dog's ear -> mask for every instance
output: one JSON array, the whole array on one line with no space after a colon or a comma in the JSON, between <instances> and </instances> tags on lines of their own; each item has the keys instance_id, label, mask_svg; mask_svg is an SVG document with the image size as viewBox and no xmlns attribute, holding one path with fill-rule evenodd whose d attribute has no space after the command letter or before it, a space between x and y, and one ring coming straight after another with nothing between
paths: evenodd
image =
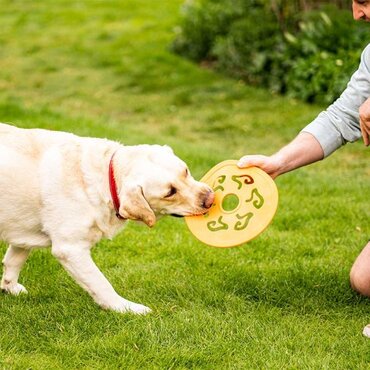
<instances>
[{"instance_id":1,"label":"dog's ear","mask_svg":"<svg viewBox=\"0 0 370 370\"><path fill-rule=\"evenodd\" d=\"M141 186L136 185L123 189L120 193L120 205L119 212L121 216L127 219L136 220L142 221L150 227L154 225L156 221L156 217L144 196L143 191Z\"/></svg>"}]
</instances>

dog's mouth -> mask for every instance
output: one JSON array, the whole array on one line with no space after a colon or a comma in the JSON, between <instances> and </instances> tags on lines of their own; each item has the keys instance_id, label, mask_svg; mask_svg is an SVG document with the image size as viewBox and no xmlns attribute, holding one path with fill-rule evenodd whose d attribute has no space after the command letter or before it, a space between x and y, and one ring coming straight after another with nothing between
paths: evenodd
<instances>
[{"instance_id":1,"label":"dog's mouth","mask_svg":"<svg viewBox=\"0 0 370 370\"><path fill-rule=\"evenodd\" d=\"M182 215L180 214L174 213L169 214L174 217L181 218L189 216L200 216L208 212L209 210L207 209L205 210L203 210L199 212L193 213L187 213Z\"/></svg>"},{"instance_id":2,"label":"dog's mouth","mask_svg":"<svg viewBox=\"0 0 370 370\"><path fill-rule=\"evenodd\" d=\"M184 215L175 214L171 214L171 216L175 217L180 218L184 217Z\"/></svg>"}]
</instances>

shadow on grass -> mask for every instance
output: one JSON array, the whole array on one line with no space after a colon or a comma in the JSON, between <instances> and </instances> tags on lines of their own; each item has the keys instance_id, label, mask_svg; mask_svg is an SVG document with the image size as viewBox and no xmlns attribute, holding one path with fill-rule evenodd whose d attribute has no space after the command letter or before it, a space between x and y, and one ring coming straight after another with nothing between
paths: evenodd
<instances>
[{"instance_id":1,"label":"shadow on grass","mask_svg":"<svg viewBox=\"0 0 370 370\"><path fill-rule=\"evenodd\" d=\"M262 303L265 305L297 311L305 314L316 313L320 310L353 309L360 307L368 310L370 303L369 299L358 294L351 290L348 277L343 272L337 273L335 271L320 269L314 269L303 271L298 271L293 268L289 269L281 269L273 271L261 271L257 274L256 271L234 270L225 275L222 284L222 289L237 296L250 303L255 302Z\"/></svg>"}]
</instances>

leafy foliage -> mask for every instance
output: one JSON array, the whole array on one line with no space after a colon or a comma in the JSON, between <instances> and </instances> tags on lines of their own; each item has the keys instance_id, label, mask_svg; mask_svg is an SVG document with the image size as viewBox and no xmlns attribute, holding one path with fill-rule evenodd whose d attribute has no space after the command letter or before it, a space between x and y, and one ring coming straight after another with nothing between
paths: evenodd
<instances>
[{"instance_id":1,"label":"leafy foliage","mask_svg":"<svg viewBox=\"0 0 370 370\"><path fill-rule=\"evenodd\" d=\"M249 83L266 87L275 92L284 93L311 102L321 102L330 103L342 92L351 75L357 68L361 52L366 43L368 29L364 24L354 22L348 10L342 10L332 4L308 11L299 13L283 19L278 10L271 11L271 2L261 1L228 1L203 0L188 3L184 8L182 25L172 46L174 51L195 61L208 60L219 70ZM292 7L286 6L286 11L292 11ZM270 3L270 8L265 4Z\"/></svg>"}]
</instances>

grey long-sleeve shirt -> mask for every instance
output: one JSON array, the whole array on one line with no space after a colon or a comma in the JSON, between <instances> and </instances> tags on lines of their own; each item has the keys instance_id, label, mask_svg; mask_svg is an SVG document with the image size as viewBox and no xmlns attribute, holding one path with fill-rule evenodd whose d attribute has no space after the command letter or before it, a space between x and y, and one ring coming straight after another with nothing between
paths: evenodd
<instances>
[{"instance_id":1,"label":"grey long-sleeve shirt","mask_svg":"<svg viewBox=\"0 0 370 370\"><path fill-rule=\"evenodd\" d=\"M353 74L345 90L337 100L324 111L319 114L319 116L301 131L311 133L319 142L324 152L324 156L327 157L337 149L348 142L353 142L361 138L361 132L359 120L359 108L366 99L370 97L370 44L362 51L361 60L358 70Z\"/></svg>"}]
</instances>

